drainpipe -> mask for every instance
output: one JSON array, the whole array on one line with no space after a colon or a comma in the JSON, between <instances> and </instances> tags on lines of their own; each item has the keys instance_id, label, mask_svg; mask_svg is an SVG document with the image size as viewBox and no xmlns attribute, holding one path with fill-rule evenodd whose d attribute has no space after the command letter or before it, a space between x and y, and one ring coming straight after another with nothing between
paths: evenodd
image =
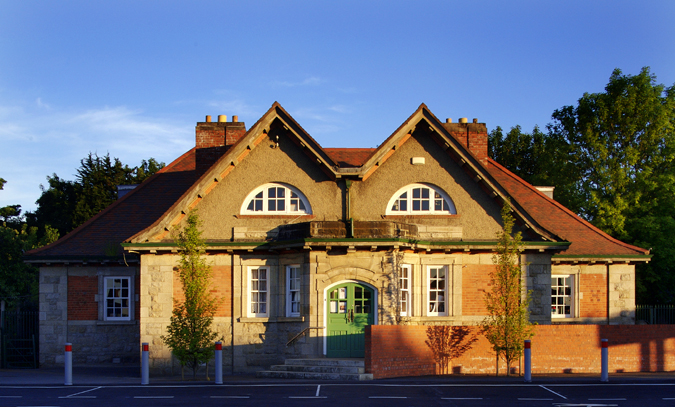
<instances>
[{"instance_id":1,"label":"drainpipe","mask_svg":"<svg viewBox=\"0 0 675 407\"><path fill-rule=\"evenodd\" d=\"M352 238L354 237L353 224L353 219L351 215L351 208L350 189L352 181L348 179L345 180L346 192L346 199L347 203L346 210L346 216L348 224L348 229L347 231L348 237Z\"/></svg>"}]
</instances>

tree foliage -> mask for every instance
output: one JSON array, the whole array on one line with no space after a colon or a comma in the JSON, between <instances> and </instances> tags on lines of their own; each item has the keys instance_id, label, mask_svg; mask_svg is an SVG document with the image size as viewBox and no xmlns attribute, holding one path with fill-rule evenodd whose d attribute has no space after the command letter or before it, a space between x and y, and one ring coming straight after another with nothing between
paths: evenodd
<instances>
[{"instance_id":1,"label":"tree foliage","mask_svg":"<svg viewBox=\"0 0 675 407\"><path fill-rule=\"evenodd\" d=\"M54 229L48 228L42 237L38 237L37 228L28 226L21 215L20 205L10 205L0 209L0 299L5 301L9 309L17 307L28 308L37 308L38 290L38 271L35 266L24 263L22 257L26 251L37 248L55 241L59 236ZM0 178L0 191L6 181Z\"/></svg>"},{"instance_id":2,"label":"tree foliage","mask_svg":"<svg viewBox=\"0 0 675 407\"><path fill-rule=\"evenodd\" d=\"M675 86L667 87L656 82L656 78L647 67L637 75L626 75L618 69L614 70L603 92L584 94L575 106L565 106L554 111L543 140L529 144L530 135L520 133L518 128L512 129L513 137L498 137L499 133L494 130L490 140L494 145L490 150L493 157L520 176L536 185L551 185L556 187L555 196L558 201L615 238L642 247L652 249L653 258L650 263L637 265L637 300L641 303L675 303L675 267L671 260L675 252L675 242L669 238L669 233L675 225L675 102ZM511 151L523 158L510 159L506 156ZM530 168L535 168L539 175L532 176Z\"/></svg>"},{"instance_id":3,"label":"tree foliage","mask_svg":"<svg viewBox=\"0 0 675 407\"><path fill-rule=\"evenodd\" d=\"M176 230L175 241L181 250L179 264L177 268L184 295L184 299L174 299L174 307L166 335L162 336L163 340L172 351L179 361L182 367L186 365L192 369L194 378L200 364L208 362L213 356L214 350L214 341L218 338L218 334L211 327L214 315L219 302L209 291L211 279L211 268L203 257L204 251L204 245L199 228L201 222L196 212L192 211L188 216L186 226L181 230Z\"/></svg>"},{"instance_id":4,"label":"tree foliage","mask_svg":"<svg viewBox=\"0 0 675 407\"><path fill-rule=\"evenodd\" d=\"M61 178L56 174L47 177L48 187L41 186L42 193L36 202L38 206L36 211L27 215L29 223L40 228L49 225L58 230L61 235L65 235L107 207L117 199L117 185L139 184L165 166L163 163L158 163L155 159L143 160L138 167L129 167L116 158L111 158L109 154L101 157L91 153L82 160L74 181L69 181Z\"/></svg>"},{"instance_id":5,"label":"tree foliage","mask_svg":"<svg viewBox=\"0 0 675 407\"><path fill-rule=\"evenodd\" d=\"M486 292L484 299L488 315L482 322L483 333L492 346L498 357L505 360L507 367L507 375L509 375L511 362L519 358L524 348L524 340L531 338L534 334L533 325L529 320L529 308L530 296L529 292L523 292L523 287L520 257L522 250L521 236L520 232L512 235L515 220L511 214L511 207L507 202L503 207L501 212L503 227L498 236L498 246L493 259L496 268L489 274L491 291Z\"/></svg>"}]
</instances>

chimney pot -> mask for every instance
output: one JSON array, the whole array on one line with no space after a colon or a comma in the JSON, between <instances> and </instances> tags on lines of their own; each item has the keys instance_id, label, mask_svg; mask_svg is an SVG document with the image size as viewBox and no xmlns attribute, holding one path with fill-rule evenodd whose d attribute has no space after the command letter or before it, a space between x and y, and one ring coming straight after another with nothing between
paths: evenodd
<instances>
[{"instance_id":1,"label":"chimney pot","mask_svg":"<svg viewBox=\"0 0 675 407\"><path fill-rule=\"evenodd\" d=\"M459 121L459 123L468 123L468 120L465 116L464 118L460 118Z\"/></svg>"},{"instance_id":2,"label":"chimney pot","mask_svg":"<svg viewBox=\"0 0 675 407\"><path fill-rule=\"evenodd\" d=\"M227 116L225 115L218 115L218 122L227 122Z\"/></svg>"},{"instance_id":3,"label":"chimney pot","mask_svg":"<svg viewBox=\"0 0 675 407\"><path fill-rule=\"evenodd\" d=\"M473 123L478 123L478 119L477 118L473 118Z\"/></svg>"},{"instance_id":4,"label":"chimney pot","mask_svg":"<svg viewBox=\"0 0 675 407\"><path fill-rule=\"evenodd\" d=\"M452 123L452 119L451 118L447 118L446 121L446 123Z\"/></svg>"},{"instance_id":5,"label":"chimney pot","mask_svg":"<svg viewBox=\"0 0 675 407\"><path fill-rule=\"evenodd\" d=\"M205 121L207 122L211 122L211 117L210 115L206 115Z\"/></svg>"},{"instance_id":6,"label":"chimney pot","mask_svg":"<svg viewBox=\"0 0 675 407\"><path fill-rule=\"evenodd\" d=\"M238 117L237 115L233 115L232 120L234 122L238 122Z\"/></svg>"}]
</instances>

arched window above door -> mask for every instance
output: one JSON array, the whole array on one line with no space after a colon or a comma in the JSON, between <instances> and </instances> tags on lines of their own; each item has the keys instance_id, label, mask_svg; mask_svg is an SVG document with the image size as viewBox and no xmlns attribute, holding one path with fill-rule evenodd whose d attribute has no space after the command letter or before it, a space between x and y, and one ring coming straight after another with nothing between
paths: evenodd
<instances>
[{"instance_id":1,"label":"arched window above door","mask_svg":"<svg viewBox=\"0 0 675 407\"><path fill-rule=\"evenodd\" d=\"M240 213L248 215L278 215L295 214L300 215L313 213L306 197L297 189L289 185L281 183L270 183L260 186L247 195L242 205Z\"/></svg>"},{"instance_id":2,"label":"arched window above door","mask_svg":"<svg viewBox=\"0 0 675 407\"><path fill-rule=\"evenodd\" d=\"M426 215L430 214L447 215L452 215L456 214L456 209L453 202L447 194L439 187L429 184L416 183L407 185L399 190L392 196L387 205L386 212L387 215Z\"/></svg>"}]
</instances>

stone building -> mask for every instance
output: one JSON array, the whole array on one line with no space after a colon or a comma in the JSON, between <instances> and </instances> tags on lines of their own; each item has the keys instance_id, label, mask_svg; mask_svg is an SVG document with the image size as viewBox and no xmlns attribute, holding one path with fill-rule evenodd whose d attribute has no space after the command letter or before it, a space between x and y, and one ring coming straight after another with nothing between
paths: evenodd
<instances>
[{"instance_id":1,"label":"stone building","mask_svg":"<svg viewBox=\"0 0 675 407\"><path fill-rule=\"evenodd\" d=\"M214 324L224 339L225 372L251 372L297 357L363 357L363 330L367 324L477 324L485 314L483 298L501 225L500 208L509 200L526 248L522 255L524 285L532 291L531 318L540 324L578 323L633 324L635 316L635 263L649 260L649 251L617 241L583 220L552 199L552 188L532 187L487 156L487 129L484 123L440 121L423 104L376 148L322 148L277 102L249 129L235 117L196 123L196 146L74 231L49 246L29 252L26 260L40 266L40 362L46 366L62 363L63 343L73 342L74 363L138 362L140 343L150 342L151 367L157 373L169 373L176 363L160 338L170 320L174 297L182 291L174 270L179 256L170 232L184 225L186 214L195 209L203 221L203 236L207 242L207 259L213 268L212 292L221 299Z\"/></svg>"}]
</instances>

